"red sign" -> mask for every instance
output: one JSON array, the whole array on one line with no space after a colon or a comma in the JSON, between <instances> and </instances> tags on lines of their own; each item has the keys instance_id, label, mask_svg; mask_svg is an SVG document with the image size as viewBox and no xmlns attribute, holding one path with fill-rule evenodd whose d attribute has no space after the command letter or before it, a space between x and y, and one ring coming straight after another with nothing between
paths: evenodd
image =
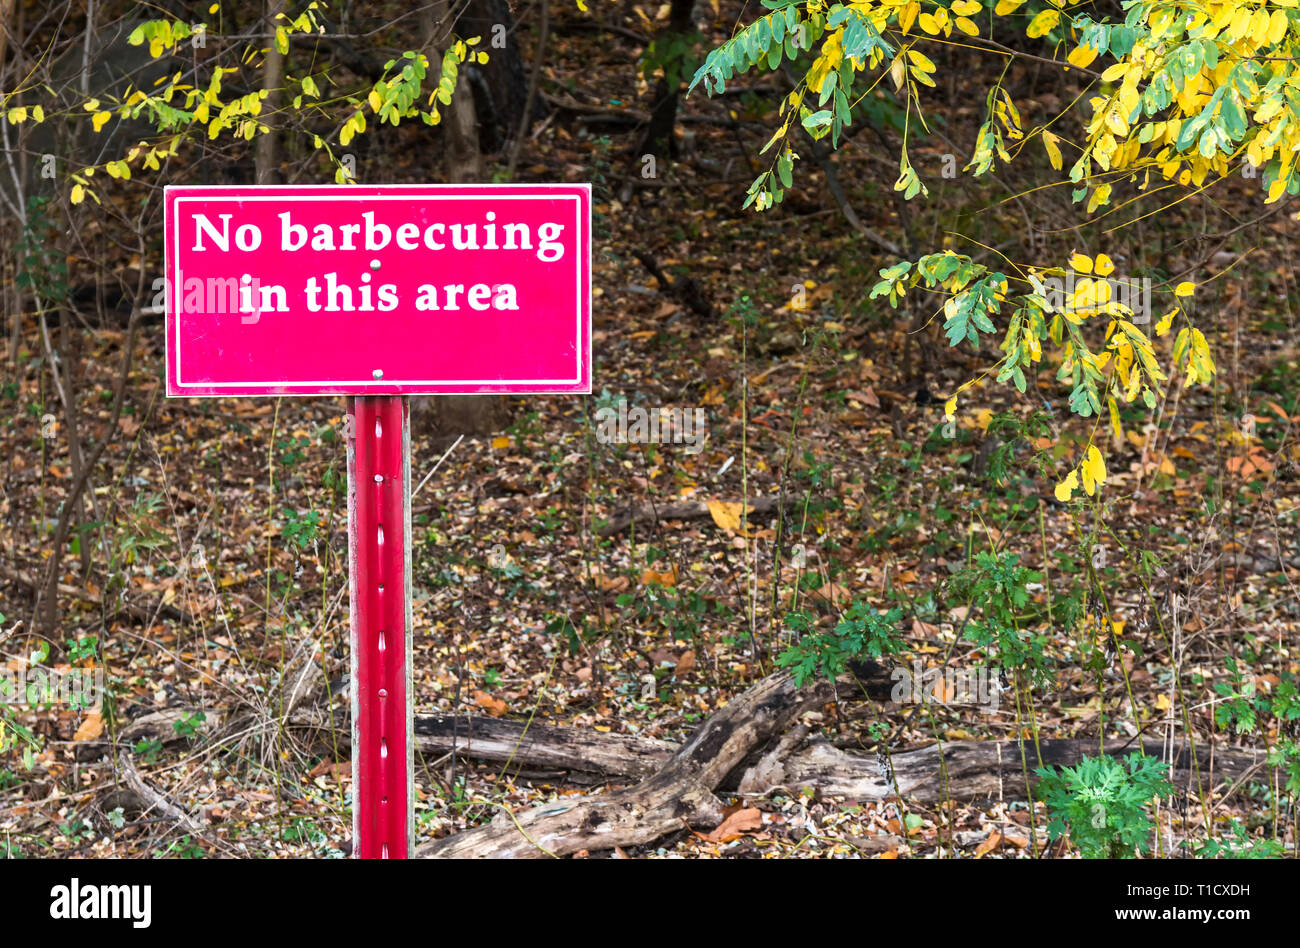
<instances>
[{"instance_id":1,"label":"red sign","mask_svg":"<svg viewBox=\"0 0 1300 948\"><path fill-rule=\"evenodd\" d=\"M590 317L591 282L590 185L545 185L168 187L165 194L167 386L169 396L350 394L585 393L591 392Z\"/></svg>"}]
</instances>

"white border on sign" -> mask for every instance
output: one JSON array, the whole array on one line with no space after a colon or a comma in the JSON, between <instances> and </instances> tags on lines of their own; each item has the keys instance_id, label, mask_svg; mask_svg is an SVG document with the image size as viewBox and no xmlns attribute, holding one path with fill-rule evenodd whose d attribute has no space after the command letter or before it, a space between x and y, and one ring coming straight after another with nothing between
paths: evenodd
<instances>
[{"instance_id":1,"label":"white border on sign","mask_svg":"<svg viewBox=\"0 0 1300 948\"><path fill-rule=\"evenodd\" d=\"M187 383L182 378L181 341L182 287L174 287L173 314L175 343L176 386L178 390L187 387L210 389L267 386L293 387L307 386L388 387L394 386L525 385L579 385L582 381L583 269L580 254L585 237L588 245L588 270L590 262L590 236L583 228L582 195L551 193L493 195L490 191L478 193L437 194L415 190L404 194L332 194L325 200L401 200L409 202L413 199L444 200L472 200L476 199L574 201L576 245L574 249L575 277L575 377L570 379L471 379L459 380L339 379L317 380L258 380L231 382L194 381ZM185 202L235 201L321 201L322 197L307 195L211 195L174 198L178 218L175 228L176 271L185 273L181 262L181 246L180 205ZM331 191L334 186L322 185L317 187ZM224 186L234 189L242 186Z\"/></svg>"}]
</instances>

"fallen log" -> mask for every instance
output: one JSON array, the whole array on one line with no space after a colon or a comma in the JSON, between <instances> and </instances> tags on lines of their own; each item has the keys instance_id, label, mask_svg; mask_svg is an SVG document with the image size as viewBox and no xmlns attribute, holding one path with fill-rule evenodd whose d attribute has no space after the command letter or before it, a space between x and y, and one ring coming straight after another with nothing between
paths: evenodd
<instances>
[{"instance_id":1,"label":"fallen log","mask_svg":"<svg viewBox=\"0 0 1300 948\"><path fill-rule=\"evenodd\" d=\"M740 775L734 786L738 794L763 796L780 789L793 793L810 786L820 793L859 802L881 801L899 794L910 803L931 804L947 799L965 802L976 800L1025 801L1026 785L1017 741L958 741L893 753L883 767L876 757L850 753L820 738L775 762L766 761ZM1197 766L1194 770L1189 745L1175 745L1170 755L1173 786L1194 796L1197 792L1197 772L1205 789L1239 778L1265 763L1266 754L1261 750L1214 748L1212 769L1210 747L1197 745ZM1083 757L1099 755L1097 739L1052 739L1039 741L1042 764L1061 767L1077 764ZM1161 740L1108 739L1104 744L1106 755L1121 756L1140 750L1148 756L1166 760L1166 748ZM1031 742L1025 747L1031 785L1038 781L1033 774L1039 759Z\"/></svg>"},{"instance_id":2,"label":"fallen log","mask_svg":"<svg viewBox=\"0 0 1300 948\"><path fill-rule=\"evenodd\" d=\"M586 731L578 728L460 715L420 715L415 719L416 748L425 756L450 754L506 765L514 771L536 768L613 780L639 780L630 788L569 798L519 813L504 809L490 824L419 845L416 855L446 857L538 857L645 844L678 829L710 829L722 820L720 792L755 797L782 791L793 794L807 789L857 802L883 801L900 795L910 803L928 805L942 801L1025 800L1027 790L1017 741L957 741L892 752L884 766L878 757L840 749L796 722L803 711L821 707L835 696L836 686L822 680L800 691L785 672L765 678L711 717L684 745L635 736ZM1141 749L1146 755L1172 761L1174 786L1190 796L1241 781L1266 763L1262 750L1198 746L1195 769L1186 743L1167 750L1160 740L1110 739L1104 743L1105 754L1122 755ZM1041 763L1066 767L1100 751L1096 739L1059 739L1024 745L1031 770ZM863 695L880 702L888 698L891 680L887 668L866 664L840 685L840 699ZM150 732L166 740L181 709L169 709L132 722L121 736L138 737ZM289 721L294 726L328 729L322 707L298 710ZM340 744L350 740L346 719L334 723Z\"/></svg>"},{"instance_id":3,"label":"fallen log","mask_svg":"<svg viewBox=\"0 0 1300 948\"><path fill-rule=\"evenodd\" d=\"M462 715L416 715L414 726L416 749L424 755L451 753L483 761L541 769L595 774L605 778L645 777L657 771L678 748L670 742L628 735L590 731L583 729Z\"/></svg>"},{"instance_id":4,"label":"fallen log","mask_svg":"<svg viewBox=\"0 0 1300 948\"><path fill-rule=\"evenodd\" d=\"M693 825L716 826L722 819L722 804L712 792L751 750L783 732L804 709L824 703L832 694L831 684L824 682L799 690L788 673L784 672L766 678L718 711L655 773L629 789L568 798L518 814L506 808L487 825L417 846L416 855L425 857L482 858L558 857L584 850L605 850L650 842L672 831Z\"/></svg>"},{"instance_id":5,"label":"fallen log","mask_svg":"<svg viewBox=\"0 0 1300 948\"><path fill-rule=\"evenodd\" d=\"M438 757L455 752L458 757L534 769L581 775L600 780L638 778L653 774L679 747L675 743L630 735L596 732L579 728L466 715L420 714L414 718L414 749L426 758ZM227 711L186 707L178 707L149 712L126 723L118 739L128 745L151 739L166 744L187 739L186 733L176 730L176 723L201 712L210 733L217 733L232 716ZM327 731L331 728L327 710L318 707L293 711L286 722L292 727ZM341 747L350 745L351 734L347 718L340 714L334 718L332 736L336 736ZM83 741L77 745L83 761L101 753L107 741Z\"/></svg>"},{"instance_id":6,"label":"fallen log","mask_svg":"<svg viewBox=\"0 0 1300 948\"><path fill-rule=\"evenodd\" d=\"M118 758L119 773L123 785L135 799L141 812L146 816L154 814L166 821L172 823L179 829L194 836L204 837L202 827L186 810L150 784L142 777L127 754L123 751Z\"/></svg>"}]
</instances>

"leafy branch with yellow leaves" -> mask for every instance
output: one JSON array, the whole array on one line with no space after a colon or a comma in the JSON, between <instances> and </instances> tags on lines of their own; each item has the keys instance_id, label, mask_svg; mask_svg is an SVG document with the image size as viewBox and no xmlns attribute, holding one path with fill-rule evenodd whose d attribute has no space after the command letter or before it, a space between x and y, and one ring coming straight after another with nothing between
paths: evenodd
<instances>
[{"instance_id":1,"label":"leafy branch with yellow leaves","mask_svg":"<svg viewBox=\"0 0 1300 948\"><path fill-rule=\"evenodd\" d=\"M114 179L130 180L133 168L158 172L164 159L178 155L178 149L197 136L216 141L223 136L245 141L270 132L262 110L271 90L262 89L239 95L228 95L222 85L231 76L259 66L269 49L251 44L238 50L237 65L211 65L203 81L186 82L184 68L160 80L150 89L131 87L117 100L104 95L86 100L71 115L85 115L93 132L100 135L111 122L147 121L159 134L154 140L135 143L121 156L71 173L70 201L78 205L88 197L101 203L93 181L99 171ZM480 37L452 40L433 73L426 54L410 50L384 64L384 75L367 90L341 90L334 76L324 73L285 77L294 113L333 116L339 109L346 110L336 132L338 144L345 147L367 130L368 118L396 125L403 119L418 118L430 126L438 124L457 87L461 66L468 61L487 62L487 53L476 48ZM157 18L138 24L128 37L128 44L145 47L154 61L179 55L185 45L201 50L215 38L207 24ZM314 0L295 18L279 13L270 39L281 54L288 52L292 37L325 33L327 3ZM311 134L312 145L334 165L336 184L354 180L349 168L335 156L331 143L323 135ZM42 123L55 114L38 105L9 107L4 114L11 123ZM220 5L213 3L208 12L219 15Z\"/></svg>"},{"instance_id":2,"label":"leafy branch with yellow leaves","mask_svg":"<svg viewBox=\"0 0 1300 948\"><path fill-rule=\"evenodd\" d=\"M797 85L779 103L779 126L762 150L777 148L774 164L752 182L743 204L761 211L780 203L794 183L795 152L788 138L794 124L837 147L860 102L894 96L909 119L915 110L924 125L923 89L935 87L936 64L921 50L926 44L959 45L1013 59L1021 53L993 38L1009 28L1050 47L1033 59L1076 71L1086 90L1060 114L1040 128L1025 130L1018 108L1001 80L985 96L985 113L965 169L977 179L1014 160L1025 142L1040 136L1053 169L1065 172L1074 203L1090 216L1111 205L1121 182L1144 194L1156 185L1200 189L1231 174L1243 161L1262 178L1268 204L1300 191L1295 161L1300 148L1300 1L1199 3L1146 0L1128 4L1123 22L1098 21L1073 0L1026 4L1026 0L932 2L885 0L845 3L822 0L760 0L767 11L710 52L690 84L714 96L747 70L794 69ZM870 297L886 296L894 307L916 285L943 294L944 329L949 345L979 345L981 336L1002 333L996 378L1023 391L1049 343L1059 355L1058 380L1069 387L1069 410L1084 418L1108 414L1112 431L1121 436L1119 405L1141 399L1148 410L1155 408L1172 373L1190 385L1211 380L1216 370L1206 337L1187 320L1181 303L1196 287L1184 280L1174 290L1175 305L1155 324L1155 337L1162 337L1183 316L1164 370L1152 339L1138 327L1126 302L1111 298L1111 258L1074 253L1068 264L1079 278L1068 300L1052 302L1042 282L1066 274L1061 267L1017 266L1018 295L1009 290L1014 279L949 250L883 268ZM1089 496L1107 479L1104 459L1091 438L1083 458L1056 487L1057 498L1067 500L1080 485ZM895 188L907 201L929 192L909 157L904 133ZM1082 140L1073 146L1063 131L1049 131L1077 107ZM1067 172L1062 144L1078 150ZM955 409L956 395L946 405L949 419Z\"/></svg>"}]
</instances>

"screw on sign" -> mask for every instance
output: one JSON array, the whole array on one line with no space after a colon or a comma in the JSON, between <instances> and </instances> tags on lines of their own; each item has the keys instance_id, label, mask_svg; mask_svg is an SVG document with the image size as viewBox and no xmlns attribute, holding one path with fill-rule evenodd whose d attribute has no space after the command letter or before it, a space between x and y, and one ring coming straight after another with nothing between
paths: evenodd
<instances>
[{"instance_id":1,"label":"screw on sign","mask_svg":"<svg viewBox=\"0 0 1300 948\"><path fill-rule=\"evenodd\" d=\"M413 765L411 669L409 400L411 394L516 393L590 394L590 185L168 187L165 202L167 384L169 397L347 395L349 554L353 699L354 855L365 858L405 858L413 847Z\"/></svg>"}]
</instances>

